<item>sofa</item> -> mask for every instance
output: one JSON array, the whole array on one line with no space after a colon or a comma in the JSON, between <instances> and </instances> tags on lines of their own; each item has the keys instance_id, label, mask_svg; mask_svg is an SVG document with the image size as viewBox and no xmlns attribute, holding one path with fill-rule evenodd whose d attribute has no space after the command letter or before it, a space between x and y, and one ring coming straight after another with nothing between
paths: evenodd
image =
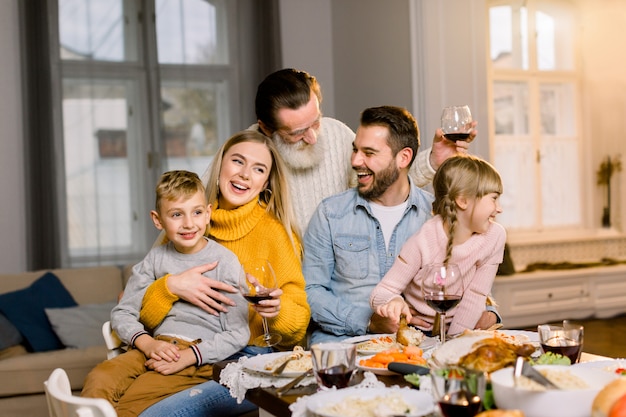
<instances>
[{"instance_id":1,"label":"sofa","mask_svg":"<svg viewBox=\"0 0 626 417\"><path fill-rule=\"evenodd\" d=\"M62 368L67 372L73 391L80 392L87 373L97 364L107 358L107 351L101 331L102 324L110 318L110 311L124 287L130 271L129 267L102 266L95 267L49 270L0 275L0 340L0 393L0 414L5 417L48 416L43 384L55 368Z\"/></svg>"}]
</instances>

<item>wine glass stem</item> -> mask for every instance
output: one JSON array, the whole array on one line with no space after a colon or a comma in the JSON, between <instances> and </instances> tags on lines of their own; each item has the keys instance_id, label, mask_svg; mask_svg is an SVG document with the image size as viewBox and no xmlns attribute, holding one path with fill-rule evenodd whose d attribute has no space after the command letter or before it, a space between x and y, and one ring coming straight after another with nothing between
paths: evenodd
<instances>
[{"instance_id":1,"label":"wine glass stem","mask_svg":"<svg viewBox=\"0 0 626 417\"><path fill-rule=\"evenodd\" d=\"M442 344L445 342L446 334L445 336L446 326L446 319L445 321L446 316L445 312L442 312L440 315L440 336L441 342Z\"/></svg>"},{"instance_id":2,"label":"wine glass stem","mask_svg":"<svg viewBox=\"0 0 626 417\"><path fill-rule=\"evenodd\" d=\"M262 320L264 332L264 339L267 343L271 338L271 334L270 336L269 328L266 317L262 317Z\"/></svg>"}]
</instances>

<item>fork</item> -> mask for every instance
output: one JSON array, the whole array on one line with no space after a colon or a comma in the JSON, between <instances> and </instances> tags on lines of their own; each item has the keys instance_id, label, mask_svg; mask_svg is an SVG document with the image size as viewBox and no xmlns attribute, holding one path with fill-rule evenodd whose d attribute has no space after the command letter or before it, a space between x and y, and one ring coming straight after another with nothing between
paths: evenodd
<instances>
[{"instance_id":1,"label":"fork","mask_svg":"<svg viewBox=\"0 0 626 417\"><path fill-rule=\"evenodd\" d=\"M288 363L294 359L295 359L295 355L293 355L288 358L280 365L272 371L272 376L278 376L282 374L286 367Z\"/></svg>"}]
</instances>

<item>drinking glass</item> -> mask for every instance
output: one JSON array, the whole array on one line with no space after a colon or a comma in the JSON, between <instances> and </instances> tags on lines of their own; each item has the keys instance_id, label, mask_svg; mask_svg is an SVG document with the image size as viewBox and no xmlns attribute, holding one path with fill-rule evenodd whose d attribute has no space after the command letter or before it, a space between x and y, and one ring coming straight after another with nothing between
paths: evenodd
<instances>
[{"instance_id":1,"label":"drinking glass","mask_svg":"<svg viewBox=\"0 0 626 417\"><path fill-rule=\"evenodd\" d=\"M466 140L469 138L472 127L472 121L473 121L469 106L465 105L461 106L450 106L443 109L441 117L441 128L446 139L453 141L462 140Z\"/></svg>"},{"instance_id":2,"label":"drinking glass","mask_svg":"<svg viewBox=\"0 0 626 417\"><path fill-rule=\"evenodd\" d=\"M440 314L440 338L442 345L445 341L446 321L446 312L459 304L462 298L464 289L463 282L460 271L457 265L453 264L433 264L425 267L425 271L421 283L422 293L426 304Z\"/></svg>"},{"instance_id":3,"label":"drinking glass","mask_svg":"<svg viewBox=\"0 0 626 417\"><path fill-rule=\"evenodd\" d=\"M339 389L346 388L349 384L356 366L356 344L330 342L326 343L318 343L311 346L311 351L313 368L316 379L320 388L325 389L335 387Z\"/></svg>"},{"instance_id":4,"label":"drinking glass","mask_svg":"<svg viewBox=\"0 0 626 417\"><path fill-rule=\"evenodd\" d=\"M538 326L538 332L541 346L544 353L548 352L557 353L568 357L573 365L579 361L582 350L583 343L584 327L564 320L562 326L556 325L551 325L547 324Z\"/></svg>"},{"instance_id":5,"label":"drinking glass","mask_svg":"<svg viewBox=\"0 0 626 417\"><path fill-rule=\"evenodd\" d=\"M484 398L486 383L485 373L458 367L450 367L431 371L432 391L435 399L438 403L443 417L473 417L481 411L483 398Z\"/></svg>"},{"instance_id":6,"label":"drinking glass","mask_svg":"<svg viewBox=\"0 0 626 417\"><path fill-rule=\"evenodd\" d=\"M244 273L240 275L239 286L240 290L245 299L252 304L257 304L263 300L271 299L270 293L277 288L277 282L275 274L270 262L264 259L254 259L243 263ZM252 341L253 345L261 347L269 347L278 344L282 339L280 334L270 332L266 317L261 316L264 330L264 334L256 338Z\"/></svg>"}]
</instances>

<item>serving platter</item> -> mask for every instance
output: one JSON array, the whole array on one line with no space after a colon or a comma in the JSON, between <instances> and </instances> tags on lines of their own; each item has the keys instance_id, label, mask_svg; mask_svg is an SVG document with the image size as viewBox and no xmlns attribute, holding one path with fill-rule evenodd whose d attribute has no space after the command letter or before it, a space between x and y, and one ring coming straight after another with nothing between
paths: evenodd
<instances>
[{"instance_id":1,"label":"serving platter","mask_svg":"<svg viewBox=\"0 0 626 417\"><path fill-rule=\"evenodd\" d=\"M334 417L348 414L340 414L325 412L329 406L340 405L346 405L349 409L350 415L362 417L373 416L375 412L379 412L379 415L386 415L382 410L374 410L374 405L365 403L378 398L375 407L384 407L384 398L389 398L393 395L399 396L405 403L411 407L414 411L410 413L406 413L395 411L385 413L388 415L412 417L423 416L434 412L434 403L431 395L427 393L407 388L363 388L353 387L337 390L321 391L309 397L307 401L307 408L310 414L317 417ZM360 405L364 409L359 409Z\"/></svg>"},{"instance_id":2,"label":"serving platter","mask_svg":"<svg viewBox=\"0 0 626 417\"><path fill-rule=\"evenodd\" d=\"M264 354L251 357L244 362L242 366L246 370L272 376L272 369L265 369L265 366L270 362L278 358L291 356L292 352L276 352L274 353ZM279 377L293 378L307 371L309 369L297 370L294 371L287 369L278 376ZM310 357L310 351L304 353Z\"/></svg>"}]
</instances>

